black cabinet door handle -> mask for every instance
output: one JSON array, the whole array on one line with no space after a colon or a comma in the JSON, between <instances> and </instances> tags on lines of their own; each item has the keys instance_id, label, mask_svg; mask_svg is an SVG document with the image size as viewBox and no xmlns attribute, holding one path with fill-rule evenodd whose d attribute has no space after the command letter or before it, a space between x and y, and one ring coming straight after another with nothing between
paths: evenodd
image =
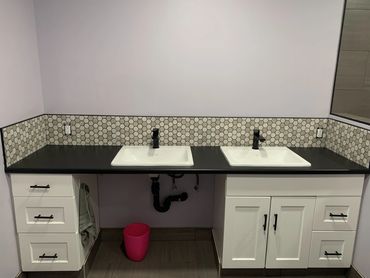
<instances>
[{"instance_id":1,"label":"black cabinet door handle","mask_svg":"<svg viewBox=\"0 0 370 278\"><path fill-rule=\"evenodd\" d=\"M36 219L54 219L54 216L53 215L47 216L43 216L40 214L36 216L33 217Z\"/></svg>"},{"instance_id":2,"label":"black cabinet door handle","mask_svg":"<svg viewBox=\"0 0 370 278\"><path fill-rule=\"evenodd\" d=\"M44 259L54 259L58 258L57 253L56 253L53 255L47 255L44 253L43 255L39 256L39 258Z\"/></svg>"},{"instance_id":3,"label":"black cabinet door handle","mask_svg":"<svg viewBox=\"0 0 370 278\"><path fill-rule=\"evenodd\" d=\"M47 185L43 186L37 185L33 185L29 187L32 189L50 189L50 185L49 184Z\"/></svg>"},{"instance_id":4,"label":"black cabinet door handle","mask_svg":"<svg viewBox=\"0 0 370 278\"><path fill-rule=\"evenodd\" d=\"M348 215L342 213L338 214L336 214L330 213L329 216L332 217L348 217Z\"/></svg>"},{"instance_id":5,"label":"black cabinet door handle","mask_svg":"<svg viewBox=\"0 0 370 278\"><path fill-rule=\"evenodd\" d=\"M277 226L278 214L274 214L275 222L273 226L274 230L275 232L277 228Z\"/></svg>"},{"instance_id":6,"label":"black cabinet door handle","mask_svg":"<svg viewBox=\"0 0 370 278\"><path fill-rule=\"evenodd\" d=\"M330 253L326 251L324 252L325 256L341 256L342 254L343 253L339 253L338 251L335 251L335 253Z\"/></svg>"},{"instance_id":7,"label":"black cabinet door handle","mask_svg":"<svg viewBox=\"0 0 370 278\"><path fill-rule=\"evenodd\" d=\"M265 214L264 215L264 219L263 230L266 231L267 225L267 216L269 215Z\"/></svg>"}]
</instances>

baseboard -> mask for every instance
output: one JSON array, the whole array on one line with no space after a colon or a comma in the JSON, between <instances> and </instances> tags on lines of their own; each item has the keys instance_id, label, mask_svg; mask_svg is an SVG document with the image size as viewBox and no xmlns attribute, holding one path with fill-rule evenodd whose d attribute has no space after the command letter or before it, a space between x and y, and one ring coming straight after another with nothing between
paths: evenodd
<instances>
[{"instance_id":1,"label":"baseboard","mask_svg":"<svg viewBox=\"0 0 370 278\"><path fill-rule=\"evenodd\" d=\"M351 267L348 271L346 275L347 278L364 278L352 265Z\"/></svg>"},{"instance_id":2,"label":"baseboard","mask_svg":"<svg viewBox=\"0 0 370 278\"><path fill-rule=\"evenodd\" d=\"M221 269L220 273L222 277L233 276L243 276L250 277L248 276L261 277L280 276L287 277L285 276L298 277L302 277L307 276L312 277L338 276L345 276L349 269L335 268L319 268L317 269Z\"/></svg>"},{"instance_id":3,"label":"baseboard","mask_svg":"<svg viewBox=\"0 0 370 278\"><path fill-rule=\"evenodd\" d=\"M211 228L151 228L151 235L150 237L151 241L200 241L204 240L211 241L212 239L212 235ZM122 241L122 228L101 228L102 241Z\"/></svg>"},{"instance_id":4,"label":"baseboard","mask_svg":"<svg viewBox=\"0 0 370 278\"><path fill-rule=\"evenodd\" d=\"M65 271L45 272L27 272L26 275L27 278L85 278L84 272L82 268L80 271Z\"/></svg>"},{"instance_id":5,"label":"baseboard","mask_svg":"<svg viewBox=\"0 0 370 278\"><path fill-rule=\"evenodd\" d=\"M214 253L214 257L218 271L219 275L221 272L222 267L221 256L220 251L218 250L216 242L214 237L214 232L213 228L211 232L212 238L212 244Z\"/></svg>"}]
</instances>

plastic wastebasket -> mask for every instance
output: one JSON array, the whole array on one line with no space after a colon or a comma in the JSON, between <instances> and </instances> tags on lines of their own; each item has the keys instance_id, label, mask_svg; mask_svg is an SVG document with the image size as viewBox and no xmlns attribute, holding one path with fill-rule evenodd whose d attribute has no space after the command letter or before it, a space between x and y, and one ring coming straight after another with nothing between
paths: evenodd
<instances>
[{"instance_id":1,"label":"plastic wastebasket","mask_svg":"<svg viewBox=\"0 0 370 278\"><path fill-rule=\"evenodd\" d=\"M145 257L147 253L149 245L150 232L150 228L148 225L141 223L132 223L125 227L123 231L124 244L126 252L128 258L134 261L142 261Z\"/></svg>"}]
</instances>

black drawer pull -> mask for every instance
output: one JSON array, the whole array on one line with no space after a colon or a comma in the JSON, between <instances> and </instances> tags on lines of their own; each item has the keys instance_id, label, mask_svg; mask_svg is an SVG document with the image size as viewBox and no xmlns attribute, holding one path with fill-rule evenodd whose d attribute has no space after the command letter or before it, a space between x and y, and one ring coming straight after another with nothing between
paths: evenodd
<instances>
[{"instance_id":1,"label":"black drawer pull","mask_svg":"<svg viewBox=\"0 0 370 278\"><path fill-rule=\"evenodd\" d=\"M329 216L332 217L348 217L348 215L342 213L338 214L336 214L330 213Z\"/></svg>"},{"instance_id":2,"label":"black drawer pull","mask_svg":"<svg viewBox=\"0 0 370 278\"><path fill-rule=\"evenodd\" d=\"M37 185L33 185L29 187L32 189L50 189L50 185L49 184L47 185L43 186Z\"/></svg>"},{"instance_id":3,"label":"black drawer pull","mask_svg":"<svg viewBox=\"0 0 370 278\"><path fill-rule=\"evenodd\" d=\"M54 259L58 258L57 253L56 253L53 255L49 256L44 253L44 254L38 257L41 259Z\"/></svg>"},{"instance_id":4,"label":"black drawer pull","mask_svg":"<svg viewBox=\"0 0 370 278\"><path fill-rule=\"evenodd\" d=\"M54 216L53 215L47 216L43 216L40 214L36 216L33 217L36 219L54 219Z\"/></svg>"},{"instance_id":5,"label":"black drawer pull","mask_svg":"<svg viewBox=\"0 0 370 278\"><path fill-rule=\"evenodd\" d=\"M269 215L265 214L264 215L264 219L263 230L266 231L267 225L267 216Z\"/></svg>"},{"instance_id":6,"label":"black drawer pull","mask_svg":"<svg viewBox=\"0 0 370 278\"><path fill-rule=\"evenodd\" d=\"M273 226L275 232L277 230L277 226L278 214L274 214L275 220L275 222Z\"/></svg>"},{"instance_id":7,"label":"black drawer pull","mask_svg":"<svg viewBox=\"0 0 370 278\"><path fill-rule=\"evenodd\" d=\"M341 256L342 254L343 253L339 253L338 251L335 251L335 253L330 253L326 251L324 252L325 256Z\"/></svg>"}]
</instances>

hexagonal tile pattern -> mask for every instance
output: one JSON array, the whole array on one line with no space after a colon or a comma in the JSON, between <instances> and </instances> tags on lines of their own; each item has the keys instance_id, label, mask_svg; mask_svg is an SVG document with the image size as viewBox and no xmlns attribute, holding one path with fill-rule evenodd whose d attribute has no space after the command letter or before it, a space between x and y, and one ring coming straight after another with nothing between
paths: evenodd
<instances>
[{"instance_id":1,"label":"hexagonal tile pattern","mask_svg":"<svg viewBox=\"0 0 370 278\"><path fill-rule=\"evenodd\" d=\"M156 127L160 129L160 139L162 145L190 145L194 146L241 145L251 145L253 129L258 127L266 138L266 145L275 145L313 147L325 146L323 140L316 139L315 132L317 127L326 128L327 119L277 118L231 118L209 117L169 117L97 116L49 115L46 121L48 144L75 145L144 145L150 143L151 130ZM63 127L67 122L72 128L72 135L68 136L63 134Z\"/></svg>"},{"instance_id":2,"label":"hexagonal tile pattern","mask_svg":"<svg viewBox=\"0 0 370 278\"><path fill-rule=\"evenodd\" d=\"M253 128L259 128L267 140L264 144L270 146L311 147L322 147L326 146L330 149L341 154L358 163L367 166L370 153L370 132L365 130L332 120L321 118L252 118L230 117L168 117L146 116L115 116L93 115L44 115L3 129L6 157L8 166L14 163L47 144L56 145L145 145L151 142L151 130L156 127L160 129L160 139L162 145L218 146L225 145L232 146L252 145ZM324 138L318 140L315 135L317 126L325 129ZM64 124L71 124L72 135L64 135Z\"/></svg>"},{"instance_id":3,"label":"hexagonal tile pattern","mask_svg":"<svg viewBox=\"0 0 370 278\"><path fill-rule=\"evenodd\" d=\"M45 124L47 116L43 115L38 117L15 124L2 129L3 137L3 142L5 151L4 155L8 166L15 163L25 157L46 145L47 143L47 134Z\"/></svg>"},{"instance_id":4,"label":"hexagonal tile pattern","mask_svg":"<svg viewBox=\"0 0 370 278\"><path fill-rule=\"evenodd\" d=\"M357 163L366 167L369 167L370 155L370 130L366 130L361 128L344 123L332 119L328 119L328 123L326 144L325 147Z\"/></svg>"}]
</instances>

